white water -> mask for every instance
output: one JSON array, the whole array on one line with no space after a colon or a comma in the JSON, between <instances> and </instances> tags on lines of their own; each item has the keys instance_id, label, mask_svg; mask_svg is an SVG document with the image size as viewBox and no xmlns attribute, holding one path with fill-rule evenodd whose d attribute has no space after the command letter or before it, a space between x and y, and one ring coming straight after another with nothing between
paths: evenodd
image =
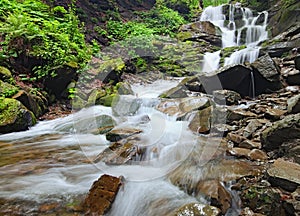
<instances>
[{"instance_id":1,"label":"white water","mask_svg":"<svg viewBox=\"0 0 300 216\"><path fill-rule=\"evenodd\" d=\"M226 57L225 60L224 65L238 64L242 64L246 62L252 63L258 58L260 46L258 45L269 37L266 29L267 25L268 13L265 11L260 13L255 17L252 12L249 8L243 8L238 4L230 4L229 9L229 16L226 21L226 16L223 12L222 8L224 7L223 5L215 7L210 6L205 9L200 17L200 21L210 21L216 26L220 28L222 33L222 48L231 47L235 47L245 45L247 48L234 52L230 57ZM210 72L217 69L214 65L219 65L220 55L218 58L218 53L206 53L204 57L203 72ZM235 14L238 12L242 14L242 20L235 20ZM264 20L262 24L256 24L261 15ZM242 22L242 24L238 23Z\"/></svg>"}]
</instances>

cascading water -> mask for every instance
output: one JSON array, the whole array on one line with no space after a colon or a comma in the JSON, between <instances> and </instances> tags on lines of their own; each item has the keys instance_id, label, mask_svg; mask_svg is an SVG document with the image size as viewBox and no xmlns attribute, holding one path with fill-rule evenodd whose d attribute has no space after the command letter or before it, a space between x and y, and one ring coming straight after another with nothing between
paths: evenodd
<instances>
[{"instance_id":1,"label":"cascading water","mask_svg":"<svg viewBox=\"0 0 300 216\"><path fill-rule=\"evenodd\" d=\"M267 25L268 14L266 11L259 13L255 16L254 16L252 11L248 8L242 8L239 4L222 5L215 7L210 6L205 9L200 17L200 21L208 21L212 22L215 26L219 27L222 33L222 48L231 47L246 46L246 48L240 50L232 53L230 57L225 58L224 65L239 64L247 62L251 63L255 61L259 55L260 43L268 38L268 34L266 29ZM209 72L215 70L216 68L211 66L211 62L214 62L214 65L219 63L220 58L219 53L216 52L212 54L205 54L203 68L203 72ZM228 6L228 17L224 12ZM207 69L211 69L210 71Z\"/></svg>"}]
</instances>

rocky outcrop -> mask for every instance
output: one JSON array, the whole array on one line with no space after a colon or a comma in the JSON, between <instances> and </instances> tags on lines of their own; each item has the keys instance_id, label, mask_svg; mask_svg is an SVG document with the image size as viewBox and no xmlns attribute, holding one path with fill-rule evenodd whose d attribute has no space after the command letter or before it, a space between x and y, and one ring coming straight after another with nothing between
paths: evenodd
<instances>
[{"instance_id":1,"label":"rocky outcrop","mask_svg":"<svg viewBox=\"0 0 300 216\"><path fill-rule=\"evenodd\" d=\"M3 99L0 98L0 133L7 133L21 131L26 130L30 127L34 125L36 123L36 119L33 113L26 108L22 103L14 99L5 98Z\"/></svg>"},{"instance_id":2,"label":"rocky outcrop","mask_svg":"<svg viewBox=\"0 0 300 216\"><path fill-rule=\"evenodd\" d=\"M263 148L267 150L268 151L276 149L285 141L300 138L300 114L296 114L294 115L289 115L287 116L283 119L279 121L276 121L273 125L262 132L261 137L261 141Z\"/></svg>"},{"instance_id":3,"label":"rocky outcrop","mask_svg":"<svg viewBox=\"0 0 300 216\"><path fill-rule=\"evenodd\" d=\"M120 176L119 178L107 175L102 175L98 180L94 182L86 198L85 199L83 206L85 210L85 215L89 216L98 215L103 215L108 212L111 207L120 188L123 182L122 183L122 179Z\"/></svg>"}]
</instances>

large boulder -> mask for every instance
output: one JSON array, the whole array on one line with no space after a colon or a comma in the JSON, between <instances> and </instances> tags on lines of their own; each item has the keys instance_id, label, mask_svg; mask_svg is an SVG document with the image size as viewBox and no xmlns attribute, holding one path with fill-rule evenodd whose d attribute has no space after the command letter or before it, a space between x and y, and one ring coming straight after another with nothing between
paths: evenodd
<instances>
[{"instance_id":1,"label":"large boulder","mask_svg":"<svg viewBox=\"0 0 300 216\"><path fill-rule=\"evenodd\" d=\"M267 150L268 151L277 149L282 143L289 140L296 139L300 138L300 112L299 114L291 115L286 116L286 117L279 121L274 122L273 125L264 130L261 134L261 141L263 148Z\"/></svg>"},{"instance_id":2,"label":"large boulder","mask_svg":"<svg viewBox=\"0 0 300 216\"><path fill-rule=\"evenodd\" d=\"M36 123L36 119L33 113L26 108L22 103L14 99L5 98L3 99L0 98L0 133L7 133L21 131L26 130L30 127L34 125Z\"/></svg>"}]
</instances>

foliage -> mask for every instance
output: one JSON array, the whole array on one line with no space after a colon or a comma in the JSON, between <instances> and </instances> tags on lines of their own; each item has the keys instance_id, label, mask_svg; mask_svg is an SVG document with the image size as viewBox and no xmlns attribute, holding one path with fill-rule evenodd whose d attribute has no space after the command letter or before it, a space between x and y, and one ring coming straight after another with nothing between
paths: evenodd
<instances>
[{"instance_id":1,"label":"foliage","mask_svg":"<svg viewBox=\"0 0 300 216\"><path fill-rule=\"evenodd\" d=\"M35 76L39 79L48 76L56 76L56 71L60 68L68 66L77 69L83 66L90 57L91 52L84 39L84 35L79 27L79 21L72 10L68 11L59 6L51 8L39 0L1 0L0 5L0 31L1 41L0 60L8 62L13 58L32 58L38 60L38 62L33 69Z\"/></svg>"},{"instance_id":2,"label":"foliage","mask_svg":"<svg viewBox=\"0 0 300 216\"><path fill-rule=\"evenodd\" d=\"M217 6L223 4L225 4L229 2L229 0L204 0L203 3L204 7L213 6Z\"/></svg>"}]
</instances>

